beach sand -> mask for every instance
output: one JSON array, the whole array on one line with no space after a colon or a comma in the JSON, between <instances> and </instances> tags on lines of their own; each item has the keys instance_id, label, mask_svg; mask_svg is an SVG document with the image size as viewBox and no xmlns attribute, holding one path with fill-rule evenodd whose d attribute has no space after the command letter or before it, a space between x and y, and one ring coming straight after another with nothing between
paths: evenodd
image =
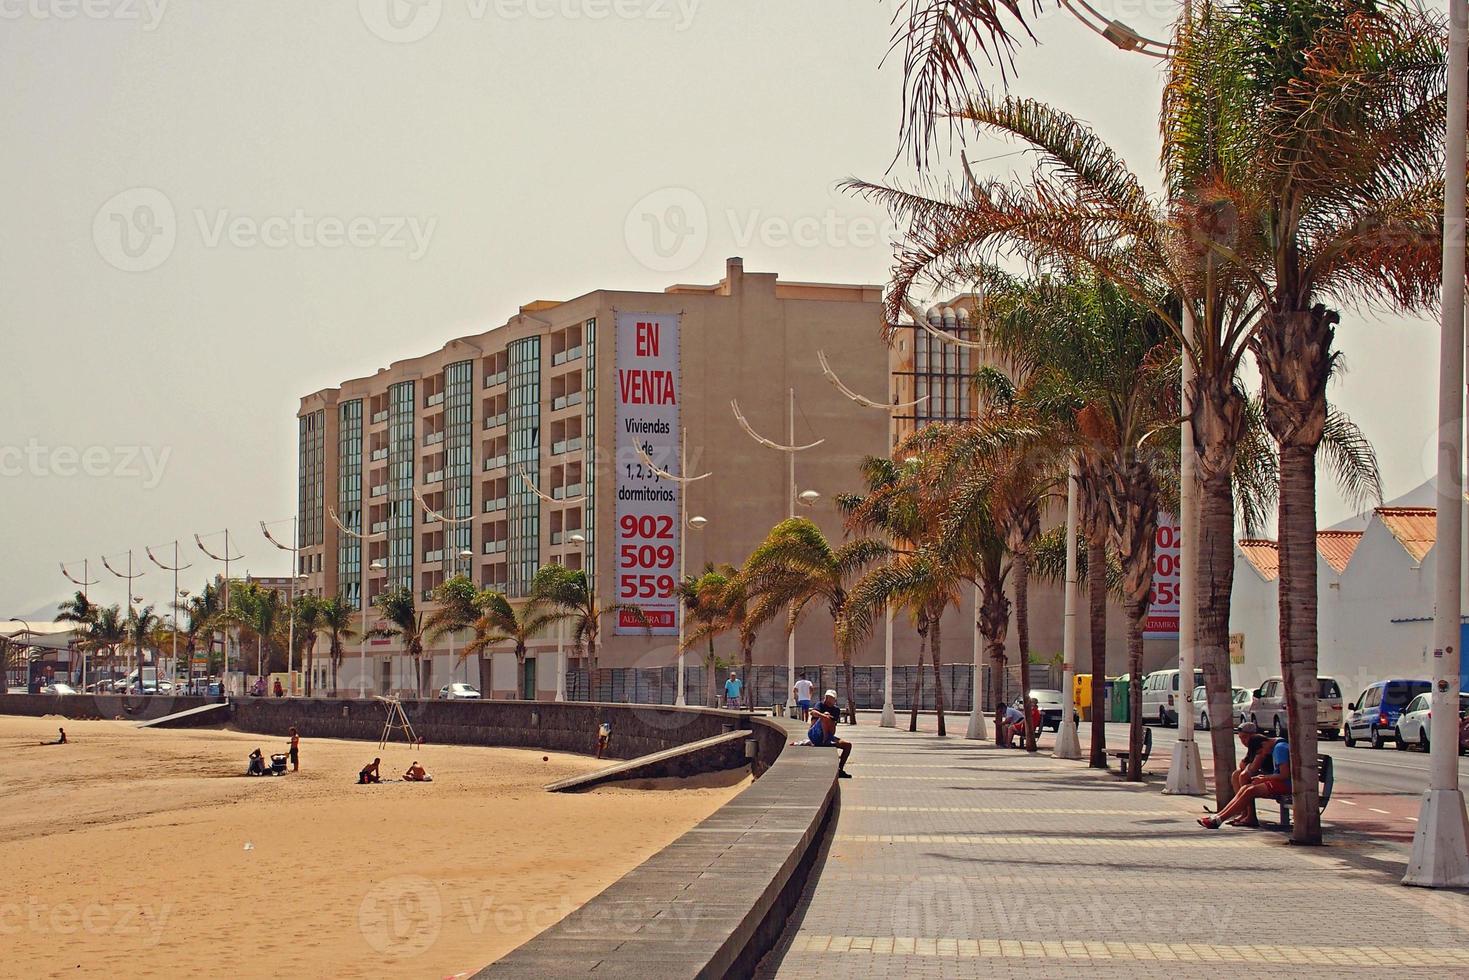
<instances>
[{"instance_id":1,"label":"beach sand","mask_svg":"<svg viewBox=\"0 0 1469 980\"><path fill-rule=\"evenodd\" d=\"M0 716L0 943L3 975L21 977L448 977L472 973L554 923L718 808L748 781L723 777L608 787L582 794L548 794L543 784L603 766L592 758L530 750L395 744L380 752L374 743L302 739L301 771L279 779L242 776L250 749L282 753L285 739L212 730L138 730L128 723ZM380 754L384 784L357 787L356 773ZM396 778L416 759L436 777L430 784L408 784ZM43 747L63 725L72 744Z\"/></svg>"}]
</instances>

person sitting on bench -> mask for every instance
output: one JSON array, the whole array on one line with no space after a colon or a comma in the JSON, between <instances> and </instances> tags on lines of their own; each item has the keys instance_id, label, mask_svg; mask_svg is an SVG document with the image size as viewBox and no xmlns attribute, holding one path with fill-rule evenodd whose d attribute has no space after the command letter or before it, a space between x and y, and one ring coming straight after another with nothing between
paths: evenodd
<instances>
[{"instance_id":1,"label":"person sitting on bench","mask_svg":"<svg viewBox=\"0 0 1469 980\"><path fill-rule=\"evenodd\" d=\"M836 730L841 711L837 703L837 695L835 690L827 690L821 703L809 711L812 723L808 731L808 744L818 747L835 747L840 750L838 778L851 778L844 768L852 750L851 742L836 738Z\"/></svg>"},{"instance_id":2,"label":"person sitting on bench","mask_svg":"<svg viewBox=\"0 0 1469 980\"><path fill-rule=\"evenodd\" d=\"M380 768L380 758L374 758L374 760L360 771L358 785L381 783Z\"/></svg>"},{"instance_id":3,"label":"person sitting on bench","mask_svg":"<svg viewBox=\"0 0 1469 980\"><path fill-rule=\"evenodd\" d=\"M1291 791L1289 753L1289 742L1284 739L1277 739L1269 751L1273 772L1255 776L1239 790L1231 801L1214 816L1199 818L1198 823L1206 829L1218 829L1225 822L1231 823L1244 817L1253 811L1255 801L1259 799L1276 799L1289 795Z\"/></svg>"},{"instance_id":4,"label":"person sitting on bench","mask_svg":"<svg viewBox=\"0 0 1469 980\"><path fill-rule=\"evenodd\" d=\"M1015 736L1019 733L1023 739L1024 731L1024 713L1014 705L1005 706L1003 718L1004 731L1003 736L1003 745L1007 748L1013 748Z\"/></svg>"},{"instance_id":5,"label":"person sitting on bench","mask_svg":"<svg viewBox=\"0 0 1469 980\"><path fill-rule=\"evenodd\" d=\"M1244 757L1231 775L1231 788L1236 794L1257 776L1273 774L1274 768L1271 762L1271 751L1276 740L1270 736L1261 733L1254 722L1245 722L1235 730L1246 752ZM1254 801L1250 800L1244 815L1231 821L1232 826L1259 827Z\"/></svg>"},{"instance_id":6,"label":"person sitting on bench","mask_svg":"<svg viewBox=\"0 0 1469 980\"><path fill-rule=\"evenodd\" d=\"M260 748L257 747L249 756L247 772L247 776L265 776L265 766L263 754Z\"/></svg>"}]
</instances>

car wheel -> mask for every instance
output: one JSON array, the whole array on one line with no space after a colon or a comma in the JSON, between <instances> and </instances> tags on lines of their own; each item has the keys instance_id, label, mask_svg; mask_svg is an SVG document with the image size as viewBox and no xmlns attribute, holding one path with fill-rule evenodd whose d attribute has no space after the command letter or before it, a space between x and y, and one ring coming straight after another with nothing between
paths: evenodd
<instances>
[{"instance_id":1,"label":"car wheel","mask_svg":"<svg viewBox=\"0 0 1469 980\"><path fill-rule=\"evenodd\" d=\"M1425 728L1420 729L1419 740L1419 744L1421 748L1425 753L1430 752L1430 740L1427 729Z\"/></svg>"},{"instance_id":2,"label":"car wheel","mask_svg":"<svg viewBox=\"0 0 1469 980\"><path fill-rule=\"evenodd\" d=\"M1197 728L1205 731L1209 730L1209 722L1207 712L1203 712L1200 716Z\"/></svg>"},{"instance_id":3,"label":"car wheel","mask_svg":"<svg viewBox=\"0 0 1469 980\"><path fill-rule=\"evenodd\" d=\"M1273 723L1273 730L1272 734L1277 738L1285 738L1286 726L1279 716L1275 716Z\"/></svg>"},{"instance_id":4,"label":"car wheel","mask_svg":"<svg viewBox=\"0 0 1469 980\"><path fill-rule=\"evenodd\" d=\"M1394 735L1397 749L1405 752L1408 746L1407 742L1402 736L1400 728L1394 728Z\"/></svg>"},{"instance_id":5,"label":"car wheel","mask_svg":"<svg viewBox=\"0 0 1469 980\"><path fill-rule=\"evenodd\" d=\"M1349 726L1344 726L1343 733L1344 746L1348 748L1355 748L1357 741L1352 734Z\"/></svg>"},{"instance_id":6,"label":"car wheel","mask_svg":"<svg viewBox=\"0 0 1469 980\"><path fill-rule=\"evenodd\" d=\"M1381 750L1385 745L1385 738L1375 725L1370 730L1370 741L1371 747L1375 750Z\"/></svg>"}]
</instances>

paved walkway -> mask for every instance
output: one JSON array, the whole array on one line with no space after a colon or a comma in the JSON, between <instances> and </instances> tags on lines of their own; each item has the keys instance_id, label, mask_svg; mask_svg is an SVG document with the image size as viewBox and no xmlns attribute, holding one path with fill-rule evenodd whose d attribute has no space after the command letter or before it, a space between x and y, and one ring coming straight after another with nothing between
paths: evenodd
<instances>
[{"instance_id":1,"label":"paved walkway","mask_svg":"<svg viewBox=\"0 0 1469 980\"><path fill-rule=\"evenodd\" d=\"M1402 849L1348 836L1325 848L1291 848L1277 831L1199 829L1200 800L1163 797L1159 778L1138 786L1070 762L964 740L962 721L948 738L883 729L865 722L842 732L855 743L851 780L841 780L839 811L829 850L775 949L760 965L762 977L1051 977L1070 974L1134 979L1203 976L1469 978L1469 895L1401 887Z\"/></svg>"}]
</instances>

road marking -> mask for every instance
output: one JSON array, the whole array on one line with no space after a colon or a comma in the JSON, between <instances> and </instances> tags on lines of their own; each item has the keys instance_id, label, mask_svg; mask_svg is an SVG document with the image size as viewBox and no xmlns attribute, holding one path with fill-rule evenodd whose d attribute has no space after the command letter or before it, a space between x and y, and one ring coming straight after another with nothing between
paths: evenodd
<instances>
[{"instance_id":1,"label":"road marking","mask_svg":"<svg viewBox=\"0 0 1469 980\"><path fill-rule=\"evenodd\" d=\"M1014 807L933 807L911 806L860 806L842 805L841 812L914 813L945 813L1043 815L1131 816L1152 818L1165 817L1179 817L1179 811L1148 811L1113 809L1030 808Z\"/></svg>"},{"instance_id":2,"label":"road marking","mask_svg":"<svg viewBox=\"0 0 1469 980\"><path fill-rule=\"evenodd\" d=\"M1409 816L1411 817L1406 817L1407 820L1413 822L1419 822L1419 818Z\"/></svg>"},{"instance_id":3,"label":"road marking","mask_svg":"<svg viewBox=\"0 0 1469 980\"><path fill-rule=\"evenodd\" d=\"M810 935L796 935L790 946L791 953L838 953L864 955L903 955L960 958L1008 958L1078 960L1259 963L1264 955L1272 961L1317 966L1355 966L1365 961L1389 965L1443 968L1469 966L1469 948L1285 946L1275 945L1268 947L1217 944L1075 940L1026 940L875 936Z\"/></svg>"},{"instance_id":4,"label":"road marking","mask_svg":"<svg viewBox=\"0 0 1469 980\"><path fill-rule=\"evenodd\" d=\"M1341 799L1340 801L1343 805L1347 805L1356 806L1357 804L1349 800Z\"/></svg>"},{"instance_id":5,"label":"road marking","mask_svg":"<svg viewBox=\"0 0 1469 980\"><path fill-rule=\"evenodd\" d=\"M930 844L1035 846L1116 846L1116 840L1087 837L1053 837L1030 835L976 833L972 834L837 834L835 840L840 842L890 844ZM1204 847L1224 848L1238 848L1252 846L1253 841L1248 838L1229 840L1214 836L1201 836L1162 840L1132 840L1125 845L1130 848Z\"/></svg>"},{"instance_id":6,"label":"road marking","mask_svg":"<svg viewBox=\"0 0 1469 980\"><path fill-rule=\"evenodd\" d=\"M1388 811L1383 810L1376 808L1372 808L1368 807L1369 811L1372 812L1385 815L1390 815Z\"/></svg>"}]
</instances>

